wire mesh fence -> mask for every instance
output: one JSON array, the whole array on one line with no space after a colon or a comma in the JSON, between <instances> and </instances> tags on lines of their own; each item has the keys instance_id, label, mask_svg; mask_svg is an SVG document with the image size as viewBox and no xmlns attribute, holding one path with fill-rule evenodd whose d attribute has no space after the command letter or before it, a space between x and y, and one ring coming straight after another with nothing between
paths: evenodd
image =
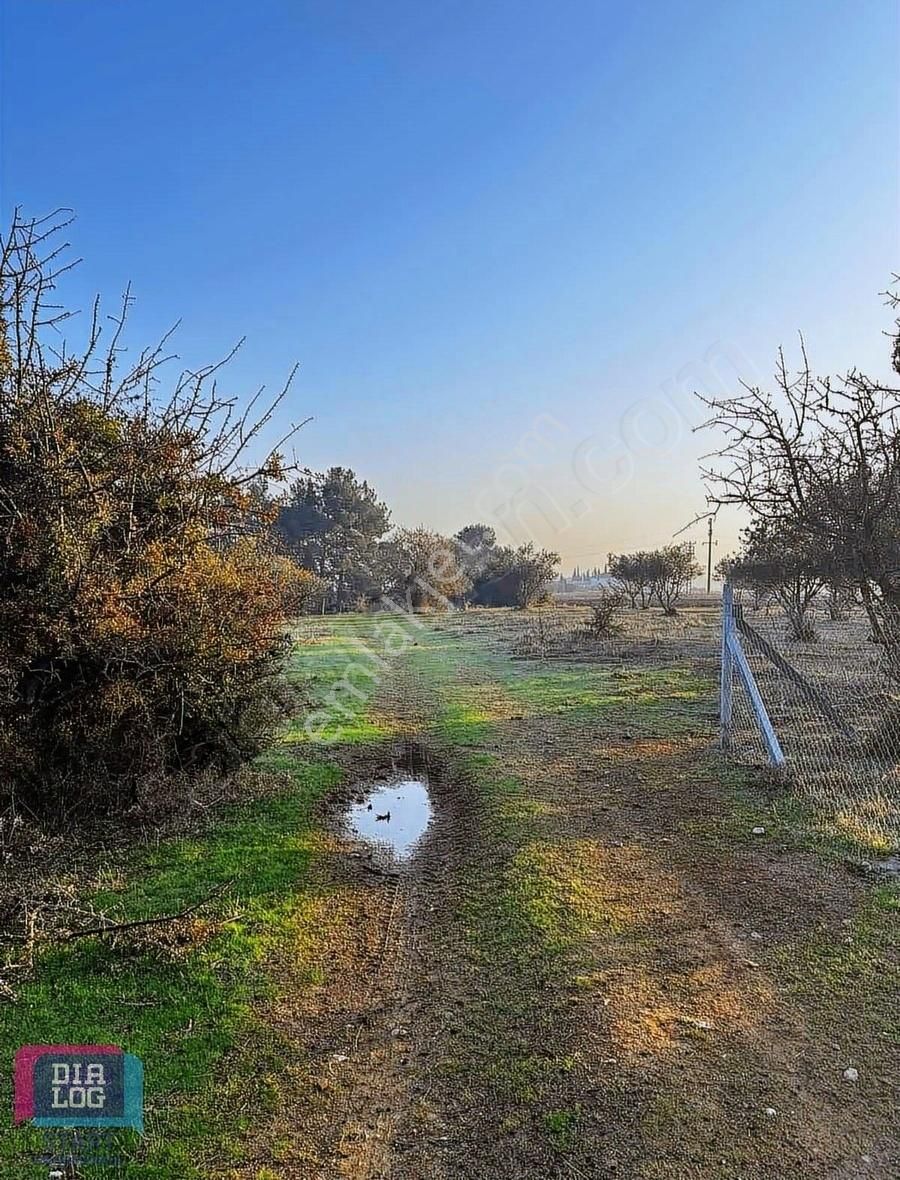
<instances>
[{"instance_id":1,"label":"wire mesh fence","mask_svg":"<svg viewBox=\"0 0 900 1180\"><path fill-rule=\"evenodd\" d=\"M790 620L776 608L754 609L752 602L737 600L734 609L734 627L784 759L791 783L829 820L829 825L868 851L888 851L900 845L900 685L890 675L882 648L873 642L864 612L850 609L843 619L831 619L823 609L812 618L814 637L797 640ZM759 716L737 667L732 674L732 713L728 745L734 759L761 766L773 762Z\"/></svg>"}]
</instances>

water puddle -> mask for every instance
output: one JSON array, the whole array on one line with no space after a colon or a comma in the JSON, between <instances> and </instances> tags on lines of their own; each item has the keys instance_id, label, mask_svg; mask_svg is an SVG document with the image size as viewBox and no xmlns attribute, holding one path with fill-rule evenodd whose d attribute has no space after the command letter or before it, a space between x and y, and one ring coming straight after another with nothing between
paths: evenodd
<instances>
[{"instance_id":1,"label":"water puddle","mask_svg":"<svg viewBox=\"0 0 900 1180\"><path fill-rule=\"evenodd\" d=\"M432 808L426 780L422 778L403 777L391 782L375 784L360 802L351 806L347 813L347 824L352 835L388 852L398 861L407 859L427 829L432 816Z\"/></svg>"}]
</instances>

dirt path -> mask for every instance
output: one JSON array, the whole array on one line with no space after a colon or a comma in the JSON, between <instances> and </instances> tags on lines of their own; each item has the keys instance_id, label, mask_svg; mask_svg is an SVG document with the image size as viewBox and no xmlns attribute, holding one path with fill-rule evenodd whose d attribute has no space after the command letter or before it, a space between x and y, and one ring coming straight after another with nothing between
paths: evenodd
<instances>
[{"instance_id":1,"label":"dirt path","mask_svg":"<svg viewBox=\"0 0 900 1180\"><path fill-rule=\"evenodd\" d=\"M282 999L270 1020L296 1049L297 1071L280 1084L279 1116L261 1130L256 1168L231 1175L387 1180L549 1177L734 1180L895 1178L899 1174L896 905L833 864L796 845L779 803L741 793L709 748L708 687L688 669L559 667L510 660L489 624L447 620L383 676L370 709L393 720L390 739L335 751L351 782L382 771L415 740L428 759L436 816L427 842L401 875L386 875L337 834L321 887L330 907L320 987L291 996L291 963L282 964Z\"/></svg>"}]
</instances>

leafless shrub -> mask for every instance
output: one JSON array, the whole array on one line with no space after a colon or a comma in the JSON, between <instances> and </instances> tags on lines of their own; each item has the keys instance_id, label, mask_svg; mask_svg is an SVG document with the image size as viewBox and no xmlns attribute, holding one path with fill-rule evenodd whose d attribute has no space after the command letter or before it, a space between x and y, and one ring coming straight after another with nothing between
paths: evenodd
<instances>
[{"instance_id":1,"label":"leafless shrub","mask_svg":"<svg viewBox=\"0 0 900 1180\"><path fill-rule=\"evenodd\" d=\"M590 614L584 626L585 633L592 638L597 639L610 638L623 632L623 626L618 617L624 603L625 595L622 590L606 588L600 591L599 597L589 605Z\"/></svg>"}]
</instances>

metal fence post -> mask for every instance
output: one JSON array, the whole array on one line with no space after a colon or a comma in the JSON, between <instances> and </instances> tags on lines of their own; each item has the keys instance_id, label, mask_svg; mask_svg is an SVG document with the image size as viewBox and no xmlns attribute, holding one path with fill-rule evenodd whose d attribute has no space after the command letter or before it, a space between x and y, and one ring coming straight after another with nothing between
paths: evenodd
<instances>
[{"instance_id":1,"label":"metal fence post","mask_svg":"<svg viewBox=\"0 0 900 1180\"><path fill-rule=\"evenodd\" d=\"M733 682L733 660L731 644L731 633L734 627L733 612L733 586L727 581L723 587L722 602L722 621L719 711L720 717L720 738L723 749L729 750L732 744Z\"/></svg>"},{"instance_id":2,"label":"metal fence post","mask_svg":"<svg viewBox=\"0 0 900 1180\"><path fill-rule=\"evenodd\" d=\"M771 764L777 767L784 765L785 757L744 651L736 634L732 633L729 638L732 656L743 685L747 693L756 721L764 742Z\"/></svg>"}]
</instances>

